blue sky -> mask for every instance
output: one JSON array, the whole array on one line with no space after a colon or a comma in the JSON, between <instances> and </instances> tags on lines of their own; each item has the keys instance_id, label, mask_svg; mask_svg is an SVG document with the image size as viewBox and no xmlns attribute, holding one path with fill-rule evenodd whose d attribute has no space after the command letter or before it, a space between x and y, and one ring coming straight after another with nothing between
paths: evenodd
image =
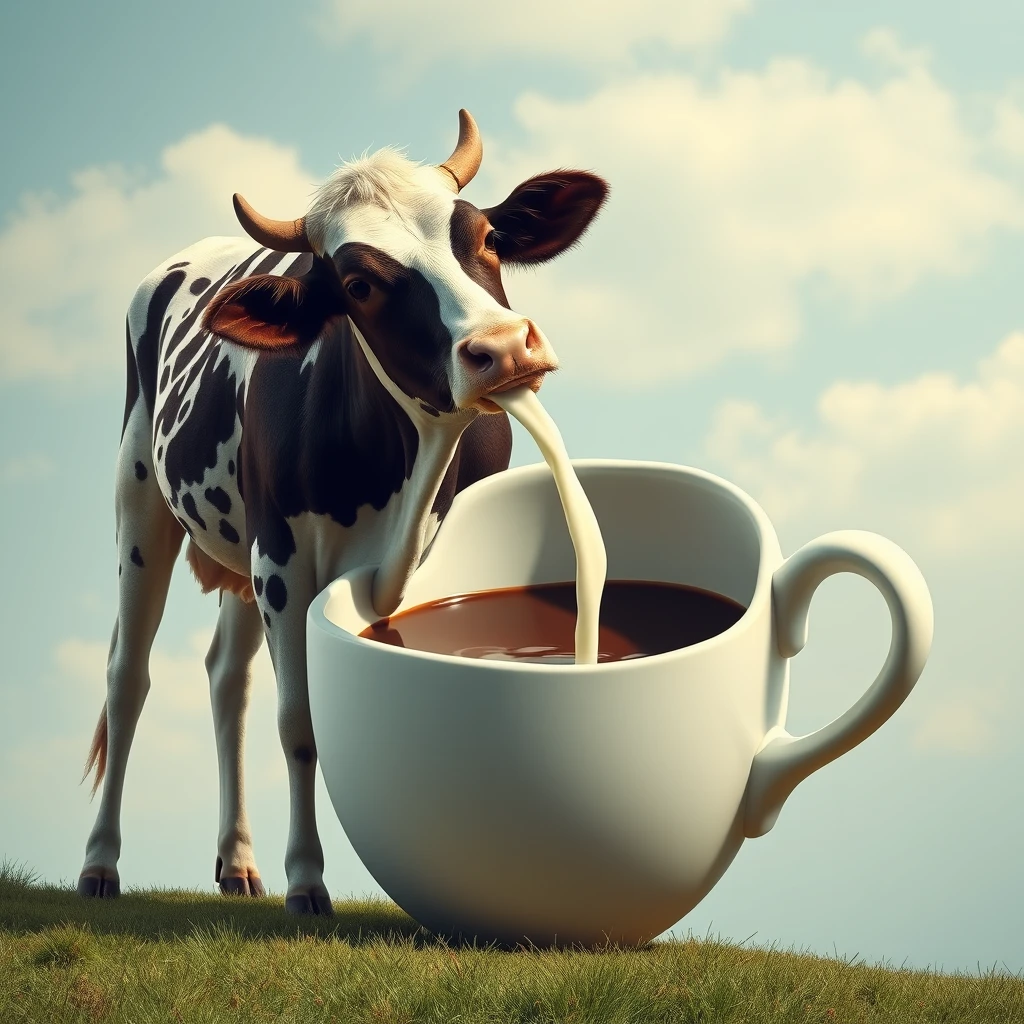
<instances>
[{"instance_id":1,"label":"blue sky","mask_svg":"<svg viewBox=\"0 0 1024 1024\"><path fill-rule=\"evenodd\" d=\"M799 787L768 837L747 843L725 878L679 929L921 966L1024 968L1019 935L1024 762L1015 725L1021 718L1024 464L1024 82L1018 61L1024 9L1010 0L940 5L911 2L812 5L770 0L640 0L590 4L584 21L567 4L522 0L512 12L461 0L353 2L204 4L186 0L174 6L26 4L0 14L0 124L6 144L0 179L0 491L5 553L0 733L0 855L27 862L52 880L76 878L94 809L77 779L103 696L105 654L117 604L111 487L123 401L123 315L136 282L167 255L207 234L237 233L229 197L238 190L270 216L297 217L314 185L342 160L387 143L434 163L452 150L461 105L474 112L485 140L484 166L465 197L489 206L526 176L559 165L588 167L610 179L613 197L581 247L550 266L508 279L510 301L542 324L565 368L542 392L573 456L658 459L709 468L745 487L775 520L786 553L828 529L873 528L903 545L926 573L937 609L934 655L911 699L879 734ZM121 866L123 884L211 887L216 834L216 765L202 657L215 621L215 599L202 597L183 567L177 571L152 663L153 686L128 767ZM846 708L875 676L889 637L882 600L860 579L828 580L812 607L810 644L794 663L790 730L809 731ZM260 654L249 733L249 792L258 864L270 887L282 891L287 805L284 764L275 733L272 672ZM320 790L320 821L332 893L374 891ZM514 464L537 461L533 443L518 436Z\"/></svg>"}]
</instances>

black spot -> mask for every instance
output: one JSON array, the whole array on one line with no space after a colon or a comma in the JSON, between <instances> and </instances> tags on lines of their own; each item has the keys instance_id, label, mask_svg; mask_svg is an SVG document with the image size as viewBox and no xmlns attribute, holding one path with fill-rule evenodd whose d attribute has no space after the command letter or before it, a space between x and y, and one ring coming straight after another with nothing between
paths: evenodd
<instances>
[{"instance_id":1,"label":"black spot","mask_svg":"<svg viewBox=\"0 0 1024 1024\"><path fill-rule=\"evenodd\" d=\"M236 544L239 542L239 535L232 525L225 519L221 518L219 525L219 529L220 535L230 542Z\"/></svg>"},{"instance_id":2,"label":"black spot","mask_svg":"<svg viewBox=\"0 0 1024 1024\"><path fill-rule=\"evenodd\" d=\"M266 582L266 594L267 600L270 605L275 611L280 613L285 608L287 601L287 591L283 580L276 574L271 574Z\"/></svg>"},{"instance_id":3,"label":"black spot","mask_svg":"<svg viewBox=\"0 0 1024 1024\"><path fill-rule=\"evenodd\" d=\"M261 596L263 591L263 579L258 575L253 577L253 585L256 596Z\"/></svg>"},{"instance_id":4,"label":"black spot","mask_svg":"<svg viewBox=\"0 0 1024 1024\"><path fill-rule=\"evenodd\" d=\"M178 413L177 420L179 423L183 423L188 414L188 412L191 407L191 402L187 400L182 404Z\"/></svg>"},{"instance_id":5,"label":"black spot","mask_svg":"<svg viewBox=\"0 0 1024 1024\"><path fill-rule=\"evenodd\" d=\"M220 486L212 489L208 487L205 491L205 499L220 512L225 515L229 513L231 508L231 501L229 496Z\"/></svg>"},{"instance_id":6,"label":"black spot","mask_svg":"<svg viewBox=\"0 0 1024 1024\"><path fill-rule=\"evenodd\" d=\"M157 459L161 459L163 455L163 447L162 445L157 447Z\"/></svg>"},{"instance_id":7,"label":"black spot","mask_svg":"<svg viewBox=\"0 0 1024 1024\"><path fill-rule=\"evenodd\" d=\"M119 563L118 570L118 576L120 577L122 573L122 567Z\"/></svg>"},{"instance_id":8,"label":"black spot","mask_svg":"<svg viewBox=\"0 0 1024 1024\"><path fill-rule=\"evenodd\" d=\"M288 253L276 250L268 250L268 253L260 263L253 269L252 276L256 276L270 273Z\"/></svg>"},{"instance_id":9,"label":"black spot","mask_svg":"<svg viewBox=\"0 0 1024 1024\"><path fill-rule=\"evenodd\" d=\"M186 376L175 381L154 423L154 431L158 429L167 437L176 418L180 421L179 409L189 402L183 398L185 391L192 387L192 380L197 378L190 413L167 444L167 454L164 469L171 491L180 491L187 486L201 483L208 470L217 467L219 446L231 439L236 429L235 376L229 360L225 359L217 363L215 356L220 344L210 339L206 354L200 357Z\"/></svg>"},{"instance_id":10,"label":"black spot","mask_svg":"<svg viewBox=\"0 0 1024 1024\"><path fill-rule=\"evenodd\" d=\"M194 295L198 295L208 287L210 283L210 279L205 277L199 277L192 282L189 290Z\"/></svg>"},{"instance_id":11,"label":"black spot","mask_svg":"<svg viewBox=\"0 0 1024 1024\"><path fill-rule=\"evenodd\" d=\"M281 277L301 277L309 273L313 266L314 262L312 255L309 253L301 253L286 270L282 273Z\"/></svg>"},{"instance_id":12,"label":"black spot","mask_svg":"<svg viewBox=\"0 0 1024 1024\"><path fill-rule=\"evenodd\" d=\"M313 761L313 754L309 747L303 746L298 746L293 752L294 758L301 763L307 765Z\"/></svg>"},{"instance_id":13,"label":"black spot","mask_svg":"<svg viewBox=\"0 0 1024 1024\"><path fill-rule=\"evenodd\" d=\"M235 469L235 465L234 460L229 460L228 465L228 471L229 475L234 475Z\"/></svg>"},{"instance_id":14,"label":"black spot","mask_svg":"<svg viewBox=\"0 0 1024 1024\"><path fill-rule=\"evenodd\" d=\"M154 438L159 427L165 437L169 435L181 406L186 399L186 395L198 376L205 369L210 357L213 346L212 342L193 363L186 377L181 377L172 370L173 383L154 421Z\"/></svg>"},{"instance_id":15,"label":"black spot","mask_svg":"<svg viewBox=\"0 0 1024 1024\"><path fill-rule=\"evenodd\" d=\"M165 365L165 366L161 376L159 387L160 393L163 393L166 389L170 374L170 365Z\"/></svg>"},{"instance_id":16,"label":"black spot","mask_svg":"<svg viewBox=\"0 0 1024 1024\"><path fill-rule=\"evenodd\" d=\"M267 629L269 630L271 626L271 621L268 613L264 612L263 618Z\"/></svg>"},{"instance_id":17,"label":"black spot","mask_svg":"<svg viewBox=\"0 0 1024 1024\"><path fill-rule=\"evenodd\" d=\"M231 267L221 278L209 285L208 279L196 279L206 281L205 290L200 297L191 313L181 321L168 342L166 349L166 356L170 355L185 337L189 335L204 310L214 296L224 285L232 282L245 275L252 261L261 253L267 251L261 247L236 267Z\"/></svg>"},{"instance_id":18,"label":"black spot","mask_svg":"<svg viewBox=\"0 0 1024 1024\"><path fill-rule=\"evenodd\" d=\"M189 266L189 261L182 261L169 266L167 269L169 270L173 270Z\"/></svg>"},{"instance_id":19,"label":"black spot","mask_svg":"<svg viewBox=\"0 0 1024 1024\"><path fill-rule=\"evenodd\" d=\"M181 270L175 270L165 277L156 288L149 304L145 328L138 341L136 356L138 364L138 376L149 413L153 414L156 391L156 379L159 347L169 319L165 317L169 304L187 275Z\"/></svg>"},{"instance_id":20,"label":"black spot","mask_svg":"<svg viewBox=\"0 0 1024 1024\"><path fill-rule=\"evenodd\" d=\"M420 402L420 406L421 410L435 417L440 417L440 412L436 409L429 405L423 402Z\"/></svg>"},{"instance_id":21,"label":"black spot","mask_svg":"<svg viewBox=\"0 0 1024 1024\"><path fill-rule=\"evenodd\" d=\"M132 411L137 401L140 389L138 366L132 344L129 325L126 317L126 337L127 361L126 394L124 417L122 429L122 438Z\"/></svg>"},{"instance_id":22,"label":"black spot","mask_svg":"<svg viewBox=\"0 0 1024 1024\"><path fill-rule=\"evenodd\" d=\"M191 307L187 308L182 315L183 318L188 316L191 312Z\"/></svg>"},{"instance_id":23,"label":"black spot","mask_svg":"<svg viewBox=\"0 0 1024 1024\"><path fill-rule=\"evenodd\" d=\"M183 345L175 358L172 370L172 377L178 378L200 350L205 345L209 342L211 337L208 332L198 331L190 341ZM194 380L194 373L189 377Z\"/></svg>"},{"instance_id":24,"label":"black spot","mask_svg":"<svg viewBox=\"0 0 1024 1024\"><path fill-rule=\"evenodd\" d=\"M143 481L148 477L148 472L146 466L140 461L136 461L135 466L135 475L139 481Z\"/></svg>"},{"instance_id":25,"label":"black spot","mask_svg":"<svg viewBox=\"0 0 1024 1024\"><path fill-rule=\"evenodd\" d=\"M203 529L206 530L206 524L204 520L198 512L195 501L190 491L186 491L181 498L181 503L183 508L187 515Z\"/></svg>"},{"instance_id":26,"label":"black spot","mask_svg":"<svg viewBox=\"0 0 1024 1024\"><path fill-rule=\"evenodd\" d=\"M138 546L134 546L131 552L131 561L137 566L141 568L144 567L144 562L139 549Z\"/></svg>"},{"instance_id":27,"label":"black spot","mask_svg":"<svg viewBox=\"0 0 1024 1024\"><path fill-rule=\"evenodd\" d=\"M165 349L165 358L169 359L182 341L191 334L194 338L205 333L197 323L206 306L212 299L217 292L227 281L235 268L231 267L224 275L211 285L199 299L190 314L182 318L169 340ZM178 369L173 372L177 375Z\"/></svg>"}]
</instances>

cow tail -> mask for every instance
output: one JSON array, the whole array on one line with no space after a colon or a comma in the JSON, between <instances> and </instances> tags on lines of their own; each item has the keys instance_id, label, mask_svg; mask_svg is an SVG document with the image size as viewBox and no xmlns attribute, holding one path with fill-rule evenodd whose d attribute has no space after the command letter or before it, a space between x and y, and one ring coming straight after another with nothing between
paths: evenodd
<instances>
[{"instance_id":1,"label":"cow tail","mask_svg":"<svg viewBox=\"0 0 1024 1024\"><path fill-rule=\"evenodd\" d=\"M90 797L94 797L104 777L106 768L108 743L107 704L105 700L95 730L81 782L85 782L95 766L96 774L92 787Z\"/></svg>"}]
</instances>

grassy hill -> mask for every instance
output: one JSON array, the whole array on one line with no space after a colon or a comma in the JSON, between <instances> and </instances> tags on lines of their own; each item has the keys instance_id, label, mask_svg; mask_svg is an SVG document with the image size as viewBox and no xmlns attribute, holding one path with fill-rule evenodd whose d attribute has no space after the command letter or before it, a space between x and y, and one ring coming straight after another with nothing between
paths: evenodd
<instances>
[{"instance_id":1,"label":"grassy hill","mask_svg":"<svg viewBox=\"0 0 1024 1024\"><path fill-rule=\"evenodd\" d=\"M285 915L280 896L258 901L193 892L157 890L130 892L115 901L82 901L70 889L36 884L28 871L0 867L0 1022L132 1022L280 1021L469 1024L477 1022L637 1022L749 1022L949 1022L955 1024L1024 1022L1024 979L995 972L947 975L870 966L788 952L740 947L717 941L657 942L641 950L553 951L451 947L420 932L415 923L387 901L337 902L334 919L303 921Z\"/></svg>"}]
</instances>

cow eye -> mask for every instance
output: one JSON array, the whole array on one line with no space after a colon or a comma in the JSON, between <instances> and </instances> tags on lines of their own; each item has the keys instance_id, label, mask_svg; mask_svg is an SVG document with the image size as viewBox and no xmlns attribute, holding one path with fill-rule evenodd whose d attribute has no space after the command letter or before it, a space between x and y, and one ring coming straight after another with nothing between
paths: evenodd
<instances>
[{"instance_id":1,"label":"cow eye","mask_svg":"<svg viewBox=\"0 0 1024 1024\"><path fill-rule=\"evenodd\" d=\"M491 252L496 252L496 247L495 232L492 228L487 234L484 239L484 247Z\"/></svg>"},{"instance_id":2,"label":"cow eye","mask_svg":"<svg viewBox=\"0 0 1024 1024\"><path fill-rule=\"evenodd\" d=\"M349 282L346 286L346 290L351 297L359 302L365 301L369 296L371 292L371 287L367 282L360 279L357 279Z\"/></svg>"}]
</instances>

